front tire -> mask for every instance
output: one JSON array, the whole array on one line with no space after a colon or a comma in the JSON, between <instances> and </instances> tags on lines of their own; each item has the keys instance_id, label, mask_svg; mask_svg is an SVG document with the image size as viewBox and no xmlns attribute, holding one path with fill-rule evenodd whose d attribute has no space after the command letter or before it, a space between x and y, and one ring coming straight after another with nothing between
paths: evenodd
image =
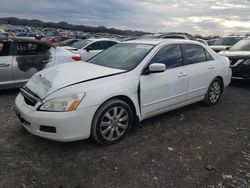
<instances>
[{"instance_id":1,"label":"front tire","mask_svg":"<svg viewBox=\"0 0 250 188\"><path fill-rule=\"evenodd\" d=\"M206 105L211 106L217 104L220 98L223 91L223 85L221 80L217 78L215 79L214 79L212 83L210 85L207 92L205 97L204 102Z\"/></svg>"},{"instance_id":2,"label":"front tire","mask_svg":"<svg viewBox=\"0 0 250 188\"><path fill-rule=\"evenodd\" d=\"M91 136L99 143L104 145L108 145L116 143L123 139L128 133L132 126L134 118L133 113L130 106L128 104L121 100L117 99L112 99L103 104L99 108L95 114L92 123L91 132Z\"/></svg>"}]
</instances>

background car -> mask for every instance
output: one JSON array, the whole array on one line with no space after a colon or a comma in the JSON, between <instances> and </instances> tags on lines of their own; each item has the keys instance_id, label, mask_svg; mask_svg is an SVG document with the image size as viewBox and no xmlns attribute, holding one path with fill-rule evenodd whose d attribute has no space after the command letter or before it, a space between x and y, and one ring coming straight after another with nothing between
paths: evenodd
<instances>
[{"instance_id":1,"label":"background car","mask_svg":"<svg viewBox=\"0 0 250 188\"><path fill-rule=\"evenodd\" d=\"M82 41L82 39L68 39L60 43L55 45L56 46L71 46L78 42Z\"/></svg>"},{"instance_id":2,"label":"background car","mask_svg":"<svg viewBox=\"0 0 250 188\"><path fill-rule=\"evenodd\" d=\"M229 49L231 47L239 41L245 37L235 36L226 36L228 37L224 37L220 38L214 42L214 44L210 46L215 52L220 52L220 51Z\"/></svg>"},{"instance_id":3,"label":"background car","mask_svg":"<svg viewBox=\"0 0 250 188\"><path fill-rule=\"evenodd\" d=\"M216 39L211 39L206 41L209 46L213 45L218 39L219 38L214 38Z\"/></svg>"},{"instance_id":4,"label":"background car","mask_svg":"<svg viewBox=\"0 0 250 188\"><path fill-rule=\"evenodd\" d=\"M163 33L156 33L144 35L139 38L142 39L147 39L158 38L158 39L160 38L164 39L162 38L169 39L179 39L192 40L196 40L196 38L192 35L188 33L180 32L165 32Z\"/></svg>"},{"instance_id":5,"label":"background car","mask_svg":"<svg viewBox=\"0 0 250 188\"><path fill-rule=\"evenodd\" d=\"M55 36L57 37L52 37L47 40L48 43L51 44L55 44L53 45L58 44L66 40L71 39L74 37L60 36Z\"/></svg>"},{"instance_id":6,"label":"background car","mask_svg":"<svg viewBox=\"0 0 250 188\"><path fill-rule=\"evenodd\" d=\"M243 39L230 48L229 50L220 52L219 54L223 56L225 56L229 58L231 63L232 71L233 75L233 79L239 79L250 80L250 38L245 38L247 39Z\"/></svg>"},{"instance_id":7,"label":"background car","mask_svg":"<svg viewBox=\"0 0 250 188\"><path fill-rule=\"evenodd\" d=\"M108 48L120 42L116 41L118 40L105 38L102 38L98 39L87 39L74 44L72 47L63 47L73 52L74 53L80 54L83 61L87 61L99 53Z\"/></svg>"},{"instance_id":8,"label":"background car","mask_svg":"<svg viewBox=\"0 0 250 188\"><path fill-rule=\"evenodd\" d=\"M228 58L222 57L217 54L207 46L195 41L187 40L171 40L167 39L151 40L138 40L130 41L118 44L106 50L92 58L89 62L81 63L64 64L46 69L33 76L21 91L17 97L15 102L16 106L16 113L26 129L33 134L42 137L53 140L62 141L71 141L85 139L91 136L98 142L102 144L112 144L117 142L124 138L134 124L147 118L193 103L201 101L208 105L214 105L218 102L225 87L228 86L231 80L231 73L230 64Z\"/></svg>"},{"instance_id":9,"label":"background car","mask_svg":"<svg viewBox=\"0 0 250 188\"><path fill-rule=\"evenodd\" d=\"M36 40L15 38L10 40L6 39L7 40L0 40L0 89L5 89L9 88L20 87L24 85L33 74L45 68L46 67L51 66L55 64L63 63L75 61L80 61L81 59L79 54L75 54L67 50L58 48L48 44L48 43Z\"/></svg>"}]
</instances>

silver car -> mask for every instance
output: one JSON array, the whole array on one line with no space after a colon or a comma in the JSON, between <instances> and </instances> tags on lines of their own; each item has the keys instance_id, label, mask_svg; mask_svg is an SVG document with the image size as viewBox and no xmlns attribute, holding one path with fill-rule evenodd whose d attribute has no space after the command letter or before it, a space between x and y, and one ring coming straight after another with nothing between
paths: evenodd
<instances>
[{"instance_id":1,"label":"silver car","mask_svg":"<svg viewBox=\"0 0 250 188\"><path fill-rule=\"evenodd\" d=\"M57 63L62 63L76 61L82 60L79 54L75 54L67 50L55 47L45 42L40 41L36 40L15 38L16 39L4 39L0 40L0 89L4 89L15 88L23 86L33 74L49 66L51 66Z\"/></svg>"}]
</instances>

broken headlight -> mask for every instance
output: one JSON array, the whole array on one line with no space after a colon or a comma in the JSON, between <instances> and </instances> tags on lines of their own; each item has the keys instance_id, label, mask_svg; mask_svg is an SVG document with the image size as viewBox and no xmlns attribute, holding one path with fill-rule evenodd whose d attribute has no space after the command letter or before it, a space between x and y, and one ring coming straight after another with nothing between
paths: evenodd
<instances>
[{"instance_id":1,"label":"broken headlight","mask_svg":"<svg viewBox=\"0 0 250 188\"><path fill-rule=\"evenodd\" d=\"M74 111L80 103L82 99L85 95L85 93L82 93L78 94L74 94L68 95L61 97L54 98L45 102L45 103L40 106L39 110L42 111L48 111L59 112L63 112Z\"/></svg>"}]
</instances>

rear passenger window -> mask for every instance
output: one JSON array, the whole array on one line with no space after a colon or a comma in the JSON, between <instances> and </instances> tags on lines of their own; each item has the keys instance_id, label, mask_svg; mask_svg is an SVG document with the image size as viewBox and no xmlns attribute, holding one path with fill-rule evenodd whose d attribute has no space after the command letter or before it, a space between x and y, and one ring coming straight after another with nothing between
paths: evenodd
<instances>
[{"instance_id":1,"label":"rear passenger window","mask_svg":"<svg viewBox=\"0 0 250 188\"><path fill-rule=\"evenodd\" d=\"M18 42L17 45L17 55L38 55L43 54L50 48L41 44L28 42Z\"/></svg>"},{"instance_id":2,"label":"rear passenger window","mask_svg":"<svg viewBox=\"0 0 250 188\"><path fill-rule=\"evenodd\" d=\"M211 56L211 55L207 50L205 50L207 61L211 61L215 59Z\"/></svg>"},{"instance_id":3,"label":"rear passenger window","mask_svg":"<svg viewBox=\"0 0 250 188\"><path fill-rule=\"evenodd\" d=\"M103 50L104 48L102 42L103 41L97 41L99 42L95 42L91 44L86 48L88 48L92 50Z\"/></svg>"},{"instance_id":4,"label":"rear passenger window","mask_svg":"<svg viewBox=\"0 0 250 188\"><path fill-rule=\"evenodd\" d=\"M162 63L166 65L166 68L172 68L177 67L182 65L182 55L180 45L176 44L172 45L169 45L162 48L153 58L150 62L150 64L155 63Z\"/></svg>"},{"instance_id":5,"label":"rear passenger window","mask_svg":"<svg viewBox=\"0 0 250 188\"><path fill-rule=\"evenodd\" d=\"M0 56L8 56L9 55L10 43L11 42L0 42Z\"/></svg>"},{"instance_id":6,"label":"rear passenger window","mask_svg":"<svg viewBox=\"0 0 250 188\"><path fill-rule=\"evenodd\" d=\"M103 41L104 50L105 49L106 49L112 46L117 44L117 42L109 41Z\"/></svg>"},{"instance_id":7,"label":"rear passenger window","mask_svg":"<svg viewBox=\"0 0 250 188\"><path fill-rule=\"evenodd\" d=\"M184 64L193 64L202 62L207 61L206 54L205 55L205 50L202 46L194 44L182 44L183 58Z\"/></svg>"}]
</instances>

